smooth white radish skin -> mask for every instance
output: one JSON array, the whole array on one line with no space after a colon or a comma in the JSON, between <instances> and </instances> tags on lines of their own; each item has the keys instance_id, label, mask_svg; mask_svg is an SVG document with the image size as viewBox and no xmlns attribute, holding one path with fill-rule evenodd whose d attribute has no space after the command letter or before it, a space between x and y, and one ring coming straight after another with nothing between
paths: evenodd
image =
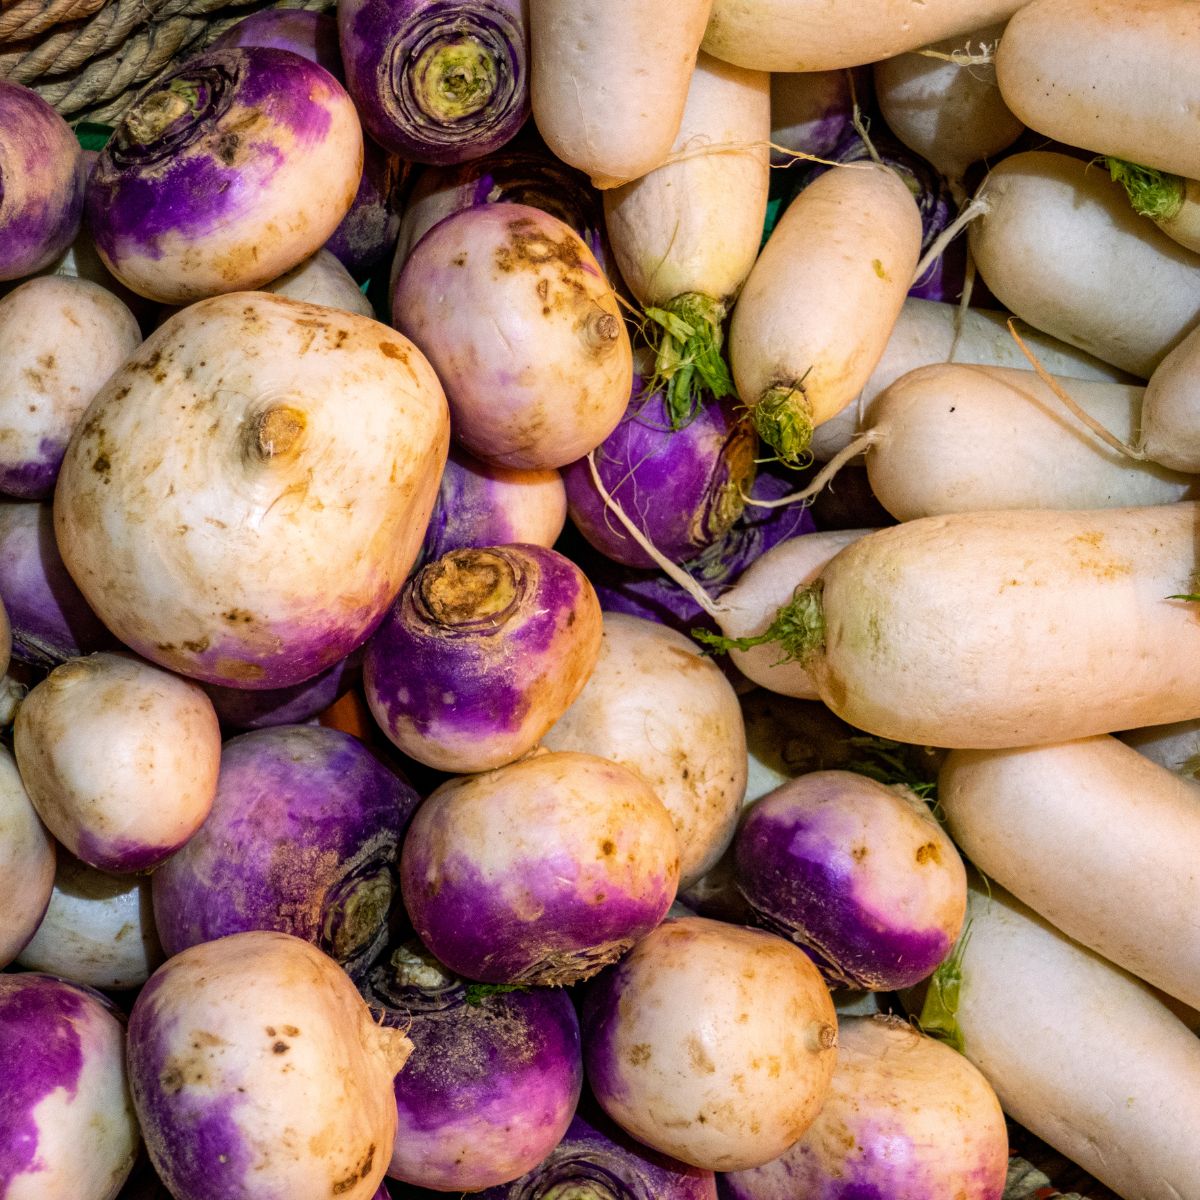
<instances>
[{"instance_id":1,"label":"smooth white radish skin","mask_svg":"<svg viewBox=\"0 0 1200 1200\"><path fill-rule=\"evenodd\" d=\"M1191 178L1200 178L1200 150L1195 143L1193 113L1200 100L1200 80L1194 66L1200 51L1200 31L1193 6L1185 0L1041 0L1025 5L1008 26L998 48L995 67L999 85L1009 106L1030 128L1062 142Z\"/></svg>"},{"instance_id":2,"label":"smooth white radish skin","mask_svg":"<svg viewBox=\"0 0 1200 1200\"><path fill-rule=\"evenodd\" d=\"M13 962L35 933L46 912L53 891L56 856L55 842L41 822L24 786L15 761L8 749L0 745L0 909L5 915L0 931L0 968Z\"/></svg>"},{"instance_id":3,"label":"smooth white radish skin","mask_svg":"<svg viewBox=\"0 0 1200 1200\"><path fill-rule=\"evenodd\" d=\"M828 171L803 190L786 210L755 263L732 315L728 349L738 396L751 411L758 434L785 459L795 459L807 449L814 428L835 415L855 398L878 362L898 316L917 263L923 233L915 199L897 174L884 166L863 163Z\"/></svg>"},{"instance_id":4,"label":"smooth white radish skin","mask_svg":"<svg viewBox=\"0 0 1200 1200\"><path fill-rule=\"evenodd\" d=\"M994 67L989 63L961 63L910 52L875 63L874 78L876 101L890 131L904 144L934 165L937 171L959 186L968 166L998 154L1015 142L1025 128L1007 107L997 86ZM1005 28L1000 23L943 40L929 47L943 54L970 57L994 46Z\"/></svg>"},{"instance_id":5,"label":"smooth white radish skin","mask_svg":"<svg viewBox=\"0 0 1200 1200\"><path fill-rule=\"evenodd\" d=\"M1200 260L1134 213L1123 190L1102 166L1059 153L1033 150L1011 156L993 168L977 194L988 210L969 227L970 246L981 276L1001 303L1033 326L1145 379L1200 319Z\"/></svg>"},{"instance_id":6,"label":"smooth white radish skin","mask_svg":"<svg viewBox=\"0 0 1200 1200\"><path fill-rule=\"evenodd\" d=\"M967 1058L979 1068L997 1093L1005 1113L1127 1200L1180 1200L1200 1194L1200 1162L1194 1150L1200 1124L1200 1040L1143 983L1067 938L998 887L972 884L969 898L968 929L962 948L957 1020Z\"/></svg>"},{"instance_id":7,"label":"smooth white radish skin","mask_svg":"<svg viewBox=\"0 0 1200 1200\"><path fill-rule=\"evenodd\" d=\"M60 849L49 906L37 930L15 960L20 966L105 990L122 990L140 987L165 958L154 926L149 877L111 874L92 868Z\"/></svg>"},{"instance_id":8,"label":"smooth white radish skin","mask_svg":"<svg viewBox=\"0 0 1200 1200\"><path fill-rule=\"evenodd\" d=\"M1200 328L1190 333L1162 361L1149 380L1143 401L1139 448L1153 461L1183 471L1200 472L1200 388L1196 383L1200 370Z\"/></svg>"},{"instance_id":9,"label":"smooth white radish skin","mask_svg":"<svg viewBox=\"0 0 1200 1200\"><path fill-rule=\"evenodd\" d=\"M721 669L686 636L646 619L606 612L599 660L579 696L542 739L543 747L553 750L572 750L607 758L635 771L651 786L669 812L680 843L680 888L697 880L715 863L732 839L748 771L744 725L736 694Z\"/></svg>"},{"instance_id":10,"label":"smooth white radish skin","mask_svg":"<svg viewBox=\"0 0 1200 1200\"><path fill-rule=\"evenodd\" d=\"M872 407L866 465L872 492L890 514L901 521L950 512L1018 508L1080 509L1161 505L1200 497L1200 480L1151 463L1132 459L1092 434L1032 370L947 364L922 368L905 375L878 397ZM1063 379L1059 384L1089 416L1117 437L1131 443L1138 427L1144 389L1131 385Z\"/></svg>"},{"instance_id":11,"label":"smooth white radish skin","mask_svg":"<svg viewBox=\"0 0 1200 1200\"><path fill-rule=\"evenodd\" d=\"M715 0L702 45L712 55L746 67L773 72L801 72L824 71L868 64L1007 19L1027 0L947 0L933 4L899 0Z\"/></svg>"},{"instance_id":12,"label":"smooth white radish skin","mask_svg":"<svg viewBox=\"0 0 1200 1200\"><path fill-rule=\"evenodd\" d=\"M6 1200L45 1200L61 1197L77 1200L114 1200L131 1172L141 1140L130 1097L125 1060L126 1039L123 1015L103 996L88 988L36 972L0 975L0 1059L5 1063L0 1148L0 1180Z\"/></svg>"},{"instance_id":13,"label":"smooth white radish skin","mask_svg":"<svg viewBox=\"0 0 1200 1200\"><path fill-rule=\"evenodd\" d=\"M777 1159L754 1170L728 1174L723 1181L730 1200L832 1200L843 1195L886 1196L890 1200L931 1200L935 1197L963 1200L999 1200L1004 1191L1008 1162L1008 1135L1000 1102L988 1081L966 1058L896 1016L840 1016L837 1062L825 1103L807 1132Z\"/></svg>"},{"instance_id":14,"label":"smooth white radish skin","mask_svg":"<svg viewBox=\"0 0 1200 1200\"><path fill-rule=\"evenodd\" d=\"M339 661L364 641L389 606L416 559L449 447L449 419L444 393L429 363L405 337L370 319L261 292L229 294L190 305L160 327L98 393L72 438L55 495L55 533L63 561L91 606L120 640L151 661L210 683L264 689L297 684Z\"/></svg>"},{"instance_id":15,"label":"smooth white radish skin","mask_svg":"<svg viewBox=\"0 0 1200 1200\"><path fill-rule=\"evenodd\" d=\"M848 445L856 432L869 424L875 397L911 369L943 362L977 363L985 365L1027 368L1031 365L1007 329L1008 314L910 297L905 301L883 353L855 402L815 430L811 449L815 458L826 462ZM1044 368L1052 374L1088 380L1128 381L1129 374L1048 335L1023 327L1019 334Z\"/></svg>"},{"instance_id":16,"label":"smooth white radish skin","mask_svg":"<svg viewBox=\"0 0 1200 1200\"><path fill-rule=\"evenodd\" d=\"M221 745L219 724L211 700L199 685L127 655L103 652L71 660L55 669L29 693L17 714L14 735L16 757L30 797L47 827L64 846L89 865L115 872L145 871L157 866L189 840L209 814L216 791Z\"/></svg>"},{"instance_id":17,"label":"smooth white radish skin","mask_svg":"<svg viewBox=\"0 0 1200 1200\"><path fill-rule=\"evenodd\" d=\"M790 601L797 587L811 584L836 554L871 529L820 531L782 542L756 559L721 600L719 621L723 634L730 638L754 638L767 633L781 607ZM819 691L801 663L782 655L778 643L772 640L746 649L730 649L731 660L747 678L776 693L802 699L819 699Z\"/></svg>"},{"instance_id":18,"label":"smooth white radish skin","mask_svg":"<svg viewBox=\"0 0 1200 1200\"><path fill-rule=\"evenodd\" d=\"M1102 736L1052 745L1006 751L952 750L940 772L938 794L950 834L978 869L1010 891L1070 937L1193 1007L1200 1006L1200 943L1195 936L1195 915L1200 906L1200 877L1194 867L1200 839L1200 782L1180 777L1112 737Z\"/></svg>"},{"instance_id":19,"label":"smooth white radish skin","mask_svg":"<svg viewBox=\"0 0 1200 1200\"><path fill-rule=\"evenodd\" d=\"M0 300L0 453L0 493L25 499L43 499L50 496L72 431L97 390L143 340L136 320L122 301L98 285L82 280L49 275L31 278Z\"/></svg>"},{"instance_id":20,"label":"smooth white radish skin","mask_svg":"<svg viewBox=\"0 0 1200 1200\"><path fill-rule=\"evenodd\" d=\"M773 934L696 917L669 919L645 937L586 993L582 1023L586 1074L593 1093L607 1113L638 1140L689 1165L726 1172L770 1162L798 1138L812 1122L828 1092L836 1056L837 1018L827 986L803 951Z\"/></svg>"},{"instance_id":21,"label":"smooth white radish skin","mask_svg":"<svg viewBox=\"0 0 1200 1200\"><path fill-rule=\"evenodd\" d=\"M713 0L674 0L668 16L655 0L607 0L601 5L588 0L530 0L530 70L532 111L539 133L557 157L587 173L596 187L607 188L635 179L660 165L669 154L683 114L690 77Z\"/></svg>"},{"instance_id":22,"label":"smooth white radish skin","mask_svg":"<svg viewBox=\"0 0 1200 1200\"><path fill-rule=\"evenodd\" d=\"M375 316L374 308L344 265L329 250L321 249L281 276L262 286L261 290L306 302L335 308L372 318Z\"/></svg>"},{"instance_id":23,"label":"smooth white radish skin","mask_svg":"<svg viewBox=\"0 0 1200 1200\"><path fill-rule=\"evenodd\" d=\"M130 1017L128 1043L130 1088L151 1162L176 1200L209 1200L214 1196L237 1196L247 1200L327 1200L331 1195L360 1200L375 1196L389 1161L398 1118L391 1083L406 1061L413 1045L400 1030L377 1025L347 974L330 958L302 939L278 932L254 931L232 935L186 949L159 968L139 994Z\"/></svg>"},{"instance_id":24,"label":"smooth white radish skin","mask_svg":"<svg viewBox=\"0 0 1200 1200\"><path fill-rule=\"evenodd\" d=\"M478 458L507 467L535 469L559 468L587 454L608 436L627 407L632 381L632 350L616 297L588 246L568 225L540 209L518 204L500 203L466 209L440 222L417 244L398 277L392 298L393 324L425 352L447 391L457 441Z\"/></svg>"},{"instance_id":25,"label":"smooth white radish skin","mask_svg":"<svg viewBox=\"0 0 1200 1200\"><path fill-rule=\"evenodd\" d=\"M800 595L812 606L816 636L802 659L828 705L845 721L870 733L908 743L947 747L998 748L1044 744L1144 725L1191 718L1200 713L1200 679L1193 667L1200 654L1200 625L1192 603L1167 598L1194 590L1200 511L1196 501L1133 510L976 512L925 518L873 533L841 551L821 573L819 601L811 591Z\"/></svg>"},{"instance_id":26,"label":"smooth white radish skin","mask_svg":"<svg viewBox=\"0 0 1200 1200\"><path fill-rule=\"evenodd\" d=\"M773 166L788 165L796 160L789 151L827 158L850 126L852 103L848 74L843 70L813 72L778 72L770 75L771 108L771 161ZM870 86L868 78L858 82ZM856 87L862 99L861 87Z\"/></svg>"},{"instance_id":27,"label":"smooth white radish skin","mask_svg":"<svg viewBox=\"0 0 1200 1200\"><path fill-rule=\"evenodd\" d=\"M1124 731L1116 735L1124 742L1152 761L1185 777L1200 780L1200 718Z\"/></svg>"}]
</instances>

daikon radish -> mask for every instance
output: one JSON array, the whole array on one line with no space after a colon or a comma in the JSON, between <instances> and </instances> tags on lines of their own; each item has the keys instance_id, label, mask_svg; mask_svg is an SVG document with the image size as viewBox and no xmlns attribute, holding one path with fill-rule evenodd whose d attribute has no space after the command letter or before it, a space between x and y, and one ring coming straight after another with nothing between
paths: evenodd
<instances>
[{"instance_id":1,"label":"daikon radish","mask_svg":"<svg viewBox=\"0 0 1200 1200\"><path fill-rule=\"evenodd\" d=\"M542 138L560 159L588 173L596 187L605 188L635 179L661 164L670 151L683 114L689 81L711 6L711 0L675 0L667 10L653 0L530 0L532 114Z\"/></svg>"},{"instance_id":2,"label":"daikon radish","mask_svg":"<svg viewBox=\"0 0 1200 1200\"><path fill-rule=\"evenodd\" d=\"M757 432L785 460L793 461L808 448L813 428L837 414L856 397L882 355L916 268L923 233L915 199L897 174L884 166L864 163L828 171L803 190L785 211L749 275L730 322L729 349L738 396L752 412Z\"/></svg>"},{"instance_id":3,"label":"daikon radish","mask_svg":"<svg viewBox=\"0 0 1200 1200\"><path fill-rule=\"evenodd\" d=\"M997 887L971 887L967 931L961 943L961 987L955 1016L966 1054L990 1082L1007 1114L1127 1200L1190 1200L1200 1194L1200 1040L1144 984L1063 935Z\"/></svg>"},{"instance_id":4,"label":"daikon radish","mask_svg":"<svg viewBox=\"0 0 1200 1200\"><path fill-rule=\"evenodd\" d=\"M1200 499L1200 479L1129 457L1103 442L1066 409L1052 389L1031 370L943 363L908 373L885 390L872 405L866 466L873 493L893 517L903 521L943 513L1016 508L1084 509L1161 505L1184 499ZM1126 384L1064 380L1061 385L1091 417L1122 440L1132 440L1142 408L1143 388Z\"/></svg>"},{"instance_id":5,"label":"daikon radish","mask_svg":"<svg viewBox=\"0 0 1200 1200\"><path fill-rule=\"evenodd\" d=\"M819 71L868 64L959 34L979 29L1010 17L1026 0L938 0L934 3L909 0L715 0L702 46L708 53L740 65L768 71Z\"/></svg>"},{"instance_id":6,"label":"daikon radish","mask_svg":"<svg viewBox=\"0 0 1200 1200\"><path fill-rule=\"evenodd\" d=\"M938 801L952 838L977 867L1070 937L1189 1005L1200 1006L1200 940L1195 935L1196 912L1200 909L1200 783L1180 777L1112 737L1102 736L1015 750L953 750L939 774Z\"/></svg>"},{"instance_id":7,"label":"daikon radish","mask_svg":"<svg viewBox=\"0 0 1200 1200\"><path fill-rule=\"evenodd\" d=\"M1000 302L1033 326L1145 379L1200 319L1200 259L1135 215L1120 188L1102 167L1063 154L1035 151L1012 155L993 169L978 192L988 211L970 226L970 244L981 276Z\"/></svg>"},{"instance_id":8,"label":"daikon radish","mask_svg":"<svg viewBox=\"0 0 1200 1200\"><path fill-rule=\"evenodd\" d=\"M691 79L684 116L668 162L635 181L604 192L604 212L609 238L623 279L656 326L657 371L668 383L668 405L674 425L681 423L694 410L706 388L719 398L733 392L732 383L720 354L723 319L755 262L760 246L768 196L771 101L768 74L732 66L700 53Z\"/></svg>"},{"instance_id":9,"label":"daikon radish","mask_svg":"<svg viewBox=\"0 0 1200 1200\"><path fill-rule=\"evenodd\" d=\"M995 68L1000 89L1010 108L1032 129L1065 143L1193 178L1200 178L1200 146L1195 135L1195 112L1200 103L1200 22L1195 5L1187 0L1039 0L1024 5L1009 24L997 50Z\"/></svg>"},{"instance_id":10,"label":"daikon radish","mask_svg":"<svg viewBox=\"0 0 1200 1200\"><path fill-rule=\"evenodd\" d=\"M1200 377L1200 332L1193 331L1164 358L1148 382L1143 405L1140 433L1140 448L1154 461L1183 471L1200 472L1200 387L1197 382Z\"/></svg>"}]
</instances>

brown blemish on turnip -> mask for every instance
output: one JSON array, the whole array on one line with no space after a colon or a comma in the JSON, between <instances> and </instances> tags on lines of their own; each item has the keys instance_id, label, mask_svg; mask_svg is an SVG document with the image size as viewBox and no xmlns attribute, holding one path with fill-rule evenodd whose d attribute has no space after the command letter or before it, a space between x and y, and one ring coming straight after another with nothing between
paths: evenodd
<instances>
[{"instance_id":1,"label":"brown blemish on turnip","mask_svg":"<svg viewBox=\"0 0 1200 1200\"><path fill-rule=\"evenodd\" d=\"M915 856L917 863L923 865L928 862L932 862L936 864L940 862L940 852L938 846L932 841L924 844L916 849Z\"/></svg>"},{"instance_id":2,"label":"brown blemish on turnip","mask_svg":"<svg viewBox=\"0 0 1200 1200\"><path fill-rule=\"evenodd\" d=\"M715 1064L707 1053L702 1043L694 1035L687 1039L687 1048L689 1060L693 1068L706 1074L713 1074L716 1070Z\"/></svg>"},{"instance_id":3,"label":"brown blemish on turnip","mask_svg":"<svg viewBox=\"0 0 1200 1200\"><path fill-rule=\"evenodd\" d=\"M408 359L408 353L400 346L394 342L379 342L379 349L384 355L390 359L396 360L407 363Z\"/></svg>"},{"instance_id":4,"label":"brown blemish on turnip","mask_svg":"<svg viewBox=\"0 0 1200 1200\"><path fill-rule=\"evenodd\" d=\"M649 1061L651 1057L652 1051L650 1044L646 1043L639 1043L632 1046L627 1057L630 1064L635 1067L643 1065Z\"/></svg>"}]
</instances>

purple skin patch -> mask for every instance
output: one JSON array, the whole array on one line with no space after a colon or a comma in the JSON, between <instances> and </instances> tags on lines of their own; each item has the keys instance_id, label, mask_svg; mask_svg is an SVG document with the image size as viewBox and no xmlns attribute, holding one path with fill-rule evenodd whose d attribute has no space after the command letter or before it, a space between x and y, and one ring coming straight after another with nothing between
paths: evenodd
<instances>
[{"instance_id":1,"label":"purple skin patch","mask_svg":"<svg viewBox=\"0 0 1200 1200\"><path fill-rule=\"evenodd\" d=\"M350 210L323 247L337 257L356 280L365 280L377 269L385 267L395 249L400 227L403 204L412 165L409 161L386 151L368 138L364 140L364 171Z\"/></svg>"},{"instance_id":2,"label":"purple skin patch","mask_svg":"<svg viewBox=\"0 0 1200 1200\"><path fill-rule=\"evenodd\" d=\"M569 1196L572 1184L584 1195L610 1197L614 1200L717 1200L716 1178L712 1172L682 1164L636 1143L607 1118L588 1107L586 1114L577 1112L561 1142L536 1168L513 1182L478 1193L478 1200L526 1200L551 1194Z\"/></svg>"},{"instance_id":3,"label":"purple skin patch","mask_svg":"<svg viewBox=\"0 0 1200 1200\"><path fill-rule=\"evenodd\" d=\"M344 75L339 47L336 18L329 14L301 10L269 8L254 13L237 22L206 48L210 51L246 47L264 47L291 51L322 67L342 83Z\"/></svg>"},{"instance_id":4,"label":"purple skin patch","mask_svg":"<svg viewBox=\"0 0 1200 1200\"><path fill-rule=\"evenodd\" d=\"M271 188L285 157L281 144L299 152L324 140L331 127L330 108L342 101L342 88L328 72L298 55L264 46L207 52L192 58L162 79L124 116L93 167L86 194L86 217L96 245L107 261L118 266L128 258L162 258L161 242L172 234L196 244L218 228L256 219L260 196ZM138 117L160 97L172 94L172 88L189 99L190 108L163 132L143 144L134 137Z\"/></svg>"},{"instance_id":5,"label":"purple skin patch","mask_svg":"<svg viewBox=\"0 0 1200 1200\"><path fill-rule=\"evenodd\" d=\"M820 812L799 812L789 805L771 803L769 798L750 809L735 838L734 856L737 887L763 923L796 943L809 954L831 985L894 991L912 985L930 975L949 952L955 938L940 928L916 929L902 926L861 895L855 860Z\"/></svg>"},{"instance_id":6,"label":"purple skin patch","mask_svg":"<svg viewBox=\"0 0 1200 1200\"><path fill-rule=\"evenodd\" d=\"M236 736L223 746L217 792L211 813L197 834L152 876L152 892L156 925L168 957L194 945L232 933L259 929L289 933L315 944L353 974L371 960L386 939L388 917L397 888L395 867L404 830L419 801L417 794L349 734L319 726L281 726Z\"/></svg>"},{"instance_id":7,"label":"purple skin patch","mask_svg":"<svg viewBox=\"0 0 1200 1200\"><path fill-rule=\"evenodd\" d=\"M566 1130L581 1093L583 1072L578 1021L568 992L561 989L536 989L499 994L474 995L462 981L451 977L442 984L425 987L398 984L387 963L372 971L363 995L386 1024L403 1028L413 1042L413 1055L394 1081L399 1126L388 1174L395 1179L446 1192L474 1191L527 1170L552 1150Z\"/></svg>"},{"instance_id":8,"label":"purple skin patch","mask_svg":"<svg viewBox=\"0 0 1200 1200\"><path fill-rule=\"evenodd\" d=\"M757 440L747 416L737 417L733 400L706 403L683 429L672 430L661 390L644 396L642 376L634 375L631 403L615 429L594 452L595 466L606 489L662 554L676 563L693 558L723 536L745 508L742 491L749 491L754 477ZM581 459L562 469L571 520L598 551L627 566L655 569L655 561L635 543L608 508L593 482L588 462Z\"/></svg>"},{"instance_id":9,"label":"purple skin patch","mask_svg":"<svg viewBox=\"0 0 1200 1200\"><path fill-rule=\"evenodd\" d=\"M340 44L347 82L366 131L383 147L412 161L445 165L477 158L501 147L516 135L529 116L528 33L524 8L520 0L343 0L338 6Z\"/></svg>"},{"instance_id":10,"label":"purple skin patch","mask_svg":"<svg viewBox=\"0 0 1200 1200\"><path fill-rule=\"evenodd\" d=\"M43 500L52 496L56 479L66 450L66 442L56 439L40 438L36 459L16 463L0 461L0 494L26 500Z\"/></svg>"},{"instance_id":11,"label":"purple skin patch","mask_svg":"<svg viewBox=\"0 0 1200 1200\"><path fill-rule=\"evenodd\" d=\"M421 562L431 562L456 549L505 545L518 539L511 521L503 506L504 488L497 485L493 467L473 457L459 447L452 444L422 547Z\"/></svg>"},{"instance_id":12,"label":"purple skin patch","mask_svg":"<svg viewBox=\"0 0 1200 1200\"><path fill-rule=\"evenodd\" d=\"M348 668L359 656L353 655L338 662L312 678L288 687L266 690L251 690L208 684L202 685L213 704L223 728L242 731L291 724L301 724L314 718L335 702L340 695L351 687L358 672Z\"/></svg>"},{"instance_id":13,"label":"purple skin patch","mask_svg":"<svg viewBox=\"0 0 1200 1200\"><path fill-rule=\"evenodd\" d=\"M65 251L79 231L83 208L85 169L80 145L64 119L35 92L20 85L0 80L0 281L21 278L45 268Z\"/></svg>"},{"instance_id":14,"label":"purple skin patch","mask_svg":"<svg viewBox=\"0 0 1200 1200\"><path fill-rule=\"evenodd\" d=\"M87 829L79 829L74 843L68 847L80 860L98 869L118 874L130 874L147 872L158 866L178 851L186 843L182 842L166 845L145 843L123 838L112 838L102 837Z\"/></svg>"},{"instance_id":15,"label":"purple skin patch","mask_svg":"<svg viewBox=\"0 0 1200 1200\"><path fill-rule=\"evenodd\" d=\"M30 666L51 669L70 658L118 646L117 639L105 628L77 588L61 560L54 535L51 504L34 502L0 503L0 598L12 626L13 658Z\"/></svg>"}]
</instances>

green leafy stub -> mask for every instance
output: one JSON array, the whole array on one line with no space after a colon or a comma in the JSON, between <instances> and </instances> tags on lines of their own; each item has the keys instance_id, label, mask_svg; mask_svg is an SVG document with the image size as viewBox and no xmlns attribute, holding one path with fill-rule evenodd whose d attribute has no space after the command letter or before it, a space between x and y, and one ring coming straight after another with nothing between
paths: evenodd
<instances>
[{"instance_id":1,"label":"green leafy stub","mask_svg":"<svg viewBox=\"0 0 1200 1200\"><path fill-rule=\"evenodd\" d=\"M1169 220L1177 215L1183 203L1185 191L1185 182L1181 177L1113 157L1106 157L1105 161L1112 179L1124 187L1135 211L1140 215L1156 220Z\"/></svg>"},{"instance_id":2,"label":"green leafy stub","mask_svg":"<svg viewBox=\"0 0 1200 1200\"><path fill-rule=\"evenodd\" d=\"M469 1005L477 1007L488 997L495 995L519 991L525 992L530 990L528 986L523 984L483 983L470 983L465 990L465 1002Z\"/></svg>"},{"instance_id":3,"label":"green leafy stub","mask_svg":"<svg viewBox=\"0 0 1200 1200\"><path fill-rule=\"evenodd\" d=\"M865 735L847 738L847 742L858 753L856 757L847 762L846 768L889 786L901 784L921 798L932 803L936 801L937 781L925 776L915 768L912 759L916 747L889 739Z\"/></svg>"},{"instance_id":4,"label":"green leafy stub","mask_svg":"<svg viewBox=\"0 0 1200 1200\"><path fill-rule=\"evenodd\" d=\"M792 467L805 467L811 458L808 452L813 432L810 406L801 381L793 386L776 386L765 392L752 411L752 420L756 431L764 443L775 451L780 461Z\"/></svg>"},{"instance_id":5,"label":"green leafy stub","mask_svg":"<svg viewBox=\"0 0 1200 1200\"><path fill-rule=\"evenodd\" d=\"M691 636L718 652L726 652L731 649L746 650L759 645L778 643L782 652L779 662L798 661L802 664L824 646L825 627L821 597L822 586L819 580L813 584L797 588L791 601L780 608L769 626L762 634L740 638L730 638L701 629L694 629Z\"/></svg>"},{"instance_id":6,"label":"green leafy stub","mask_svg":"<svg viewBox=\"0 0 1200 1200\"><path fill-rule=\"evenodd\" d=\"M707 391L717 399L734 394L733 383L727 366L720 352L723 340L722 325L726 311L724 303L694 292L675 297L663 308L650 306L643 311L651 324L647 333L655 356L655 373L648 391L665 389L665 404L673 430L688 424L701 407L703 393Z\"/></svg>"},{"instance_id":7,"label":"green leafy stub","mask_svg":"<svg viewBox=\"0 0 1200 1200\"><path fill-rule=\"evenodd\" d=\"M925 1000L918 1018L918 1023L923 1032L948 1044L962 1054L965 1050L965 1041L957 1017L962 980L962 959L970 933L969 921L967 926L954 949L930 977Z\"/></svg>"}]
</instances>

